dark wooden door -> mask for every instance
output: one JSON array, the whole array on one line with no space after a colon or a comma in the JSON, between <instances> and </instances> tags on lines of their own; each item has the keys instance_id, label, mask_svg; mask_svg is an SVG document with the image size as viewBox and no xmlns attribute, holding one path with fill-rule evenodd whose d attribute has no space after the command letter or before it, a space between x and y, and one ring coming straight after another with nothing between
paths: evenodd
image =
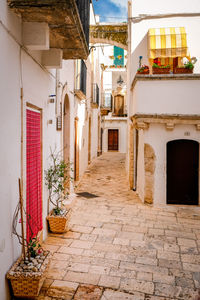
<instances>
[{"instance_id":1,"label":"dark wooden door","mask_svg":"<svg viewBox=\"0 0 200 300\"><path fill-rule=\"evenodd\" d=\"M108 150L118 150L118 129L109 129L108 132Z\"/></svg>"},{"instance_id":2,"label":"dark wooden door","mask_svg":"<svg viewBox=\"0 0 200 300\"><path fill-rule=\"evenodd\" d=\"M198 205L198 186L199 160L199 143L195 141L189 140L175 140L167 143L167 204L173 204Z\"/></svg>"}]
</instances>

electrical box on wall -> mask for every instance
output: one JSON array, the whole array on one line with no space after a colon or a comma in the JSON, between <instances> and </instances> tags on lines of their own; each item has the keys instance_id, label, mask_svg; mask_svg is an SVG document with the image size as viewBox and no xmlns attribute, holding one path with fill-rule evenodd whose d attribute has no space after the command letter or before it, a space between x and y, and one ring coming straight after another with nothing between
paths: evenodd
<instances>
[{"instance_id":1,"label":"electrical box on wall","mask_svg":"<svg viewBox=\"0 0 200 300\"><path fill-rule=\"evenodd\" d=\"M55 103L56 97L56 95L49 95L49 99L48 102L51 103Z\"/></svg>"},{"instance_id":2,"label":"electrical box on wall","mask_svg":"<svg viewBox=\"0 0 200 300\"><path fill-rule=\"evenodd\" d=\"M62 130L62 119L61 115L57 117L56 122L56 126L57 124L56 128L58 131Z\"/></svg>"}]
</instances>

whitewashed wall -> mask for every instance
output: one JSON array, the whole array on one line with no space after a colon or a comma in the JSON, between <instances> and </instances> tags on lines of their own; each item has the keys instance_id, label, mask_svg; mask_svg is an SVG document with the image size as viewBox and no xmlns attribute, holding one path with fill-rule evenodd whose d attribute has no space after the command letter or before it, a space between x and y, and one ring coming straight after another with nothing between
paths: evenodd
<instances>
[{"instance_id":1,"label":"whitewashed wall","mask_svg":"<svg viewBox=\"0 0 200 300\"><path fill-rule=\"evenodd\" d=\"M155 80L153 81L137 81L133 91L132 96L130 100L130 114L132 115L136 113L157 114L198 114L200 110L199 97L200 89L200 85L199 80Z\"/></svg>"},{"instance_id":2,"label":"whitewashed wall","mask_svg":"<svg viewBox=\"0 0 200 300\"><path fill-rule=\"evenodd\" d=\"M20 177L20 117L21 113L20 100L20 86L19 77L20 73L19 66L19 55L20 51L18 46L0 25L0 44L1 48L0 63L1 67L0 78L1 106L0 112L1 128L0 126L1 144L1 157L0 180L1 192L0 203L1 207L0 212L0 267L0 291L2 299L9 299L8 292L8 286L5 279L5 274L12 263L20 254L20 248L15 238L11 238L12 233L11 231L12 219L14 211L18 201L18 177ZM7 16L6 6L1 1L0 6L0 17L9 29L15 28L15 33L19 39L20 37L19 32L21 24L14 19L13 23L9 22L10 14ZM10 60L10 64L6 63Z\"/></svg>"}]
</instances>

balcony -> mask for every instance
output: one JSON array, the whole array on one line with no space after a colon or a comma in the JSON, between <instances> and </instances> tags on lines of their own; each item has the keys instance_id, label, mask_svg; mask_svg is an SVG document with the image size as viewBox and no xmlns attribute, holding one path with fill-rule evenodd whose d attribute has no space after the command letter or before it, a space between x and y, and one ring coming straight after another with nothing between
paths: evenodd
<instances>
[{"instance_id":1,"label":"balcony","mask_svg":"<svg viewBox=\"0 0 200 300\"><path fill-rule=\"evenodd\" d=\"M76 2L78 9L80 18L82 25L86 40L87 44L88 47L89 45L89 32L90 14L90 0L76 0Z\"/></svg>"},{"instance_id":2,"label":"balcony","mask_svg":"<svg viewBox=\"0 0 200 300\"><path fill-rule=\"evenodd\" d=\"M99 104L99 88L98 84L94 83L93 84L93 92L92 103L91 103L93 108L98 108Z\"/></svg>"},{"instance_id":3,"label":"balcony","mask_svg":"<svg viewBox=\"0 0 200 300\"><path fill-rule=\"evenodd\" d=\"M108 115L109 112L112 111L112 93L108 92L104 92L103 94L102 92L101 100L102 98L101 103L101 115L103 116Z\"/></svg>"},{"instance_id":4,"label":"balcony","mask_svg":"<svg viewBox=\"0 0 200 300\"><path fill-rule=\"evenodd\" d=\"M87 75L87 68L85 62L82 60L78 60L76 63L76 70L75 87L75 93L78 98L82 100L82 99L86 99Z\"/></svg>"},{"instance_id":5,"label":"balcony","mask_svg":"<svg viewBox=\"0 0 200 300\"><path fill-rule=\"evenodd\" d=\"M86 59L89 54L89 50L88 46L89 40L89 27L90 5L90 0L64 0L60 1L56 0L8 0L8 5L17 15L21 16L23 22L47 23L50 30L50 48L63 49L63 59Z\"/></svg>"}]
</instances>

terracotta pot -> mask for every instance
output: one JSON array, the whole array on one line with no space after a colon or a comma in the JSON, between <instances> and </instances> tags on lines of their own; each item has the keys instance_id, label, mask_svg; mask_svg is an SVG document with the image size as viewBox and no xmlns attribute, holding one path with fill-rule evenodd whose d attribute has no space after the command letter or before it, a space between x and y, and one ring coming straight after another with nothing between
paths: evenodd
<instances>
[{"instance_id":1,"label":"terracotta pot","mask_svg":"<svg viewBox=\"0 0 200 300\"><path fill-rule=\"evenodd\" d=\"M155 74L170 74L170 68L154 68L153 66L152 71L152 73Z\"/></svg>"},{"instance_id":2,"label":"terracotta pot","mask_svg":"<svg viewBox=\"0 0 200 300\"><path fill-rule=\"evenodd\" d=\"M43 262L42 266L40 267L39 271L35 272L25 272L15 271L17 267L22 260L22 257L19 258L7 273L7 279L9 279L10 280L14 296L17 297L25 298L26 299L30 297L37 297L39 294L41 288L45 279L49 264L51 255L49 251L46 251L46 257Z\"/></svg>"},{"instance_id":3,"label":"terracotta pot","mask_svg":"<svg viewBox=\"0 0 200 300\"><path fill-rule=\"evenodd\" d=\"M61 215L61 216L58 215L54 216L52 211L49 215L48 217L47 215L48 224L49 222L50 231L54 233L63 233L67 231L67 227L69 218L71 214L71 211L67 211L65 215Z\"/></svg>"},{"instance_id":4,"label":"terracotta pot","mask_svg":"<svg viewBox=\"0 0 200 300\"><path fill-rule=\"evenodd\" d=\"M173 70L174 74L192 74L193 73L193 69L189 69L184 67L179 67L177 68L176 68Z\"/></svg>"}]
</instances>

